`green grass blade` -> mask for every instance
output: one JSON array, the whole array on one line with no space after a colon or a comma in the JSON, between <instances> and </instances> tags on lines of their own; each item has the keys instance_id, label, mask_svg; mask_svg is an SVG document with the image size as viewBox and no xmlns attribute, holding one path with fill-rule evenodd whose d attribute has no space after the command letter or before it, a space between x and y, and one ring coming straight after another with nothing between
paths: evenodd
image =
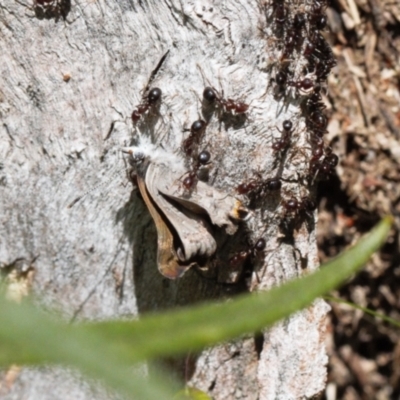
<instances>
[{"instance_id":1,"label":"green grass blade","mask_svg":"<svg viewBox=\"0 0 400 400\"><path fill-rule=\"evenodd\" d=\"M120 362L119 357L104 339L99 335L57 319L43 312L27 302L20 305L2 299L0 301L0 364L5 365L12 363L35 365L47 363L54 363L77 367L83 372L94 378L99 378L120 393L127 395L131 398L155 400L172 398L178 389L177 385L173 390L170 382L166 382L164 378L157 376L147 379L141 374L135 374L133 368Z\"/></svg>"},{"instance_id":2,"label":"green grass blade","mask_svg":"<svg viewBox=\"0 0 400 400\"><path fill-rule=\"evenodd\" d=\"M274 289L268 292L242 296L221 304L205 304L157 315L144 316L140 321L126 322L110 322L70 325L41 312L27 302L19 305L0 299L0 364L4 365L12 363L25 364L39 364L50 362L75 366L94 377L102 379L112 387L135 398L145 399L170 398L173 392L164 381L160 380L154 384L134 377L128 365L145 359L191 351L248 333L260 330L310 304L315 298L323 295L338 286L366 263L368 259L384 242L391 226L392 219L388 217L359 241L357 245L327 264L317 272Z\"/></svg>"},{"instance_id":3,"label":"green grass blade","mask_svg":"<svg viewBox=\"0 0 400 400\"><path fill-rule=\"evenodd\" d=\"M157 315L150 315L143 317L140 321L130 322L106 322L93 325L93 330L100 330L105 336L117 338L116 343L120 346L127 347L131 344L131 354L125 353L127 360L133 360L137 361L162 355L170 355L198 349L251 332L257 331L266 327L298 310L307 306L316 298L322 296L341 284L366 263L371 255L384 243L393 220L388 216L368 234L363 237L356 245L326 264L318 271L303 278L292 281L266 292L240 296L228 302L213 304L205 304Z\"/></svg>"}]
</instances>

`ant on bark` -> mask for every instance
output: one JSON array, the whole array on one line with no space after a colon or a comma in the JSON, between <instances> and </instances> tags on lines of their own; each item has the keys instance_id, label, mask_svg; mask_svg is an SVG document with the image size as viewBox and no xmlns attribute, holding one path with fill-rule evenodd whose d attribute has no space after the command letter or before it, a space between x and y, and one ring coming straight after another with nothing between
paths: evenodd
<instances>
[{"instance_id":1,"label":"ant on bark","mask_svg":"<svg viewBox=\"0 0 400 400\"><path fill-rule=\"evenodd\" d=\"M196 185L198 181L198 178L199 170L203 168L210 163L211 156L209 152L206 150L202 150L199 154L196 161L193 166L192 170L188 171L184 176L186 175L186 177L182 180L182 184L186 190L191 191L193 190Z\"/></svg>"},{"instance_id":2,"label":"ant on bark","mask_svg":"<svg viewBox=\"0 0 400 400\"><path fill-rule=\"evenodd\" d=\"M146 96L142 98L142 102L134 110L131 115L132 122L135 124L139 121L144 114L151 109L153 109L158 105L161 100L162 93L161 89L157 88L151 88Z\"/></svg>"},{"instance_id":3,"label":"ant on bark","mask_svg":"<svg viewBox=\"0 0 400 400\"><path fill-rule=\"evenodd\" d=\"M339 161L339 157L333 153L331 146L324 149L320 147L316 147L313 151L312 157L310 161L309 174L309 178L312 179L312 183L319 175L323 180L328 178L335 173L335 169ZM323 159L321 160L323 153L325 154Z\"/></svg>"},{"instance_id":4,"label":"ant on bark","mask_svg":"<svg viewBox=\"0 0 400 400\"><path fill-rule=\"evenodd\" d=\"M282 124L282 130L278 128L275 128L282 134L280 138L275 140L272 145L272 148L274 152L279 153L277 152L282 152L287 150L291 143L291 137L294 130L293 125L293 123L289 120L285 120Z\"/></svg>"},{"instance_id":5,"label":"ant on bark","mask_svg":"<svg viewBox=\"0 0 400 400\"><path fill-rule=\"evenodd\" d=\"M299 201L293 196L287 200L282 200L282 205L285 211L285 217L291 215L297 217L302 215L306 215L310 217L313 215L311 214L317 207L316 203L308 196L303 196Z\"/></svg>"},{"instance_id":6,"label":"ant on bark","mask_svg":"<svg viewBox=\"0 0 400 400\"><path fill-rule=\"evenodd\" d=\"M134 125L141 119L141 117L149 111L155 110L158 105L160 104L162 95L162 90L157 87L150 89L150 85L154 80L157 74L161 68L169 52L169 49L162 57L156 67L152 72L150 76L146 86L143 92L142 100L140 104L132 111L131 118Z\"/></svg>"},{"instance_id":7,"label":"ant on bark","mask_svg":"<svg viewBox=\"0 0 400 400\"><path fill-rule=\"evenodd\" d=\"M221 109L223 113L230 113L236 115L244 114L248 111L249 105L241 101L234 100L230 98L226 99L223 98L223 94L219 94L215 88L209 86L204 89L203 94L203 99L209 104L217 105Z\"/></svg>"},{"instance_id":8,"label":"ant on bark","mask_svg":"<svg viewBox=\"0 0 400 400\"><path fill-rule=\"evenodd\" d=\"M287 238L293 238L293 231L299 228L303 221L306 220L308 221L307 225L309 230L311 227L311 222L313 217L313 213L317 207L317 203L309 196L304 196L298 199L292 195L289 199L280 201L283 208L283 214L282 219L279 225L282 230Z\"/></svg>"},{"instance_id":9,"label":"ant on bark","mask_svg":"<svg viewBox=\"0 0 400 400\"><path fill-rule=\"evenodd\" d=\"M231 257L230 257L228 261L230 267L235 268L239 267L250 257L254 258L254 259L259 257L263 254L266 247L266 242L264 238L259 238L254 244L250 245L248 249L236 253Z\"/></svg>"},{"instance_id":10,"label":"ant on bark","mask_svg":"<svg viewBox=\"0 0 400 400\"><path fill-rule=\"evenodd\" d=\"M237 186L236 191L240 194L245 195L249 197L256 197L258 198L262 196L267 192L276 191L276 192L280 190L282 185L281 180L279 177L270 178L270 179L263 180L260 174L257 174L257 177L245 182L244 182Z\"/></svg>"},{"instance_id":11,"label":"ant on bark","mask_svg":"<svg viewBox=\"0 0 400 400\"><path fill-rule=\"evenodd\" d=\"M71 0L33 0L33 6L30 6L21 2L17 0L18 3L31 10L34 12L36 18L41 19L54 19L57 23L61 16L65 22L71 22L66 19L71 9Z\"/></svg>"},{"instance_id":12,"label":"ant on bark","mask_svg":"<svg viewBox=\"0 0 400 400\"><path fill-rule=\"evenodd\" d=\"M191 157L195 153L203 135L205 131L207 124L204 120L199 119L192 123L190 130L189 128L190 133L188 137L182 141L182 149L186 156Z\"/></svg>"}]
</instances>

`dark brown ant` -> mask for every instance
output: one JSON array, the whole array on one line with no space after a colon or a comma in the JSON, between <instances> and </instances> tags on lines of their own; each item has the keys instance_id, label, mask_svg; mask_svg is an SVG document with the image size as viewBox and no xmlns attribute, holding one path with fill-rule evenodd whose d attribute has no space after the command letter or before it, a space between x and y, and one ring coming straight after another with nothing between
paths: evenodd
<instances>
[{"instance_id":1,"label":"dark brown ant","mask_svg":"<svg viewBox=\"0 0 400 400\"><path fill-rule=\"evenodd\" d=\"M161 68L169 53L169 49L161 58L155 68L151 73L149 79L145 88L143 91L144 95L142 96L142 100L140 104L132 111L131 118L134 125L140 120L142 116L150 110L154 110L161 100L162 92L160 88L156 87L150 89L150 86L154 80L157 74Z\"/></svg>"},{"instance_id":2,"label":"dark brown ant","mask_svg":"<svg viewBox=\"0 0 400 400\"><path fill-rule=\"evenodd\" d=\"M230 98L226 99L223 98L223 95L220 95L214 88L210 87L206 87L203 92L203 97L206 102L210 104L217 104L223 112L235 114L235 115L244 114L248 111L249 105L243 102L231 99Z\"/></svg>"},{"instance_id":3,"label":"dark brown ant","mask_svg":"<svg viewBox=\"0 0 400 400\"><path fill-rule=\"evenodd\" d=\"M316 47L312 42L308 40L305 45L304 51L303 53L306 58L310 58L314 54Z\"/></svg>"},{"instance_id":4,"label":"dark brown ant","mask_svg":"<svg viewBox=\"0 0 400 400\"><path fill-rule=\"evenodd\" d=\"M322 30L326 27L327 23L327 19L325 15L324 16L324 12L326 5L327 4L324 4L320 1L314 1L310 11L309 18L310 24L319 30Z\"/></svg>"},{"instance_id":5,"label":"dark brown ant","mask_svg":"<svg viewBox=\"0 0 400 400\"><path fill-rule=\"evenodd\" d=\"M160 89L156 87L151 89L148 91L147 96L143 97L142 101L136 108L132 113L131 117L134 124L136 124L146 112L153 108L159 103L161 99L162 93L161 89Z\"/></svg>"},{"instance_id":6,"label":"dark brown ant","mask_svg":"<svg viewBox=\"0 0 400 400\"><path fill-rule=\"evenodd\" d=\"M335 169L338 164L339 160L338 156L332 152L331 146L325 149L325 157L321 160L322 155L317 158L316 154L310 161L310 165L309 169L310 173L310 177L313 181L318 175L322 179L326 179L335 173Z\"/></svg>"},{"instance_id":7,"label":"dark brown ant","mask_svg":"<svg viewBox=\"0 0 400 400\"><path fill-rule=\"evenodd\" d=\"M312 71L315 76L316 82L325 82L328 76L332 69L336 65L336 61L333 56L329 56L325 59L323 54L321 52L318 59L313 53L313 57L309 57L309 64L306 71Z\"/></svg>"},{"instance_id":8,"label":"dark brown ant","mask_svg":"<svg viewBox=\"0 0 400 400\"><path fill-rule=\"evenodd\" d=\"M304 53L309 62L309 70L313 72L316 76L316 80L319 82L325 81L331 70L336 64L336 60L331 48L327 42L322 35L317 31L313 31L309 36L309 40L304 51Z\"/></svg>"},{"instance_id":9,"label":"dark brown ant","mask_svg":"<svg viewBox=\"0 0 400 400\"><path fill-rule=\"evenodd\" d=\"M190 130L190 134L182 143L182 149L186 156L190 157L192 156L201 140L203 134L204 134L207 124L204 120L197 120L192 123Z\"/></svg>"},{"instance_id":10,"label":"dark brown ant","mask_svg":"<svg viewBox=\"0 0 400 400\"><path fill-rule=\"evenodd\" d=\"M309 71L314 73L317 82L325 82L331 70L336 64L335 57L329 45L317 29L310 33L305 47L304 54L308 61L309 61L308 70Z\"/></svg>"},{"instance_id":11,"label":"dark brown ant","mask_svg":"<svg viewBox=\"0 0 400 400\"><path fill-rule=\"evenodd\" d=\"M256 244L252 245L246 250L241 251L234 254L229 260L229 266L233 268L237 268L239 267L250 257L256 258L261 256L263 254L266 247L266 243L265 239L261 238L260 238L254 243Z\"/></svg>"},{"instance_id":12,"label":"dark brown ant","mask_svg":"<svg viewBox=\"0 0 400 400\"><path fill-rule=\"evenodd\" d=\"M281 201L283 212L282 218L279 224L280 229L284 235L283 241L292 244L294 247L295 241L293 234L295 230L299 229L302 223L305 222L308 230L313 229L314 221L313 214L317 207L317 203L308 196L304 196L298 199L292 195L289 199Z\"/></svg>"},{"instance_id":13,"label":"dark brown ant","mask_svg":"<svg viewBox=\"0 0 400 400\"><path fill-rule=\"evenodd\" d=\"M307 124L310 129L316 134L321 136L327 132L327 128L328 120L327 118L322 111L321 111L317 109L311 113L306 119Z\"/></svg>"},{"instance_id":14,"label":"dark brown ant","mask_svg":"<svg viewBox=\"0 0 400 400\"><path fill-rule=\"evenodd\" d=\"M188 171L185 175L187 176L182 180L182 184L186 190L191 191L196 186L198 179L198 173L200 169L210 163L211 156L209 152L206 150L202 150L204 151L200 152L194 165L191 171Z\"/></svg>"},{"instance_id":15,"label":"dark brown ant","mask_svg":"<svg viewBox=\"0 0 400 400\"><path fill-rule=\"evenodd\" d=\"M312 79L308 78L304 78L304 79L297 81L288 81L287 84L289 86L295 87L299 93L303 95L307 95L311 93L314 89L314 82Z\"/></svg>"},{"instance_id":16,"label":"dark brown ant","mask_svg":"<svg viewBox=\"0 0 400 400\"><path fill-rule=\"evenodd\" d=\"M272 149L276 152L281 152L285 150L289 147L291 140L291 136L293 132L293 125L291 121L289 120L285 120L282 124L282 131L278 128L277 128L280 133L281 131L282 136L278 139L274 141L272 145Z\"/></svg>"},{"instance_id":17,"label":"dark brown ant","mask_svg":"<svg viewBox=\"0 0 400 400\"><path fill-rule=\"evenodd\" d=\"M311 140L312 148L312 152L310 160L310 163L313 163L317 161L323 156L324 152L324 146L323 148L324 143L322 138L318 136L314 137L314 135Z\"/></svg>"},{"instance_id":18,"label":"dark brown ant","mask_svg":"<svg viewBox=\"0 0 400 400\"><path fill-rule=\"evenodd\" d=\"M283 35L283 31L286 20L287 12L283 1L277 0L273 0L272 3L272 16L274 23L274 30L275 34L277 37L281 37Z\"/></svg>"},{"instance_id":19,"label":"dark brown ant","mask_svg":"<svg viewBox=\"0 0 400 400\"><path fill-rule=\"evenodd\" d=\"M271 81L276 83L275 91L275 95L279 96L280 95L284 93L286 88L286 84L289 72L287 63L283 63L280 67L278 71L276 72L275 76Z\"/></svg>"},{"instance_id":20,"label":"dark brown ant","mask_svg":"<svg viewBox=\"0 0 400 400\"><path fill-rule=\"evenodd\" d=\"M279 86L283 86L286 82L287 78L287 72L284 70L279 70L275 76L275 80L276 82Z\"/></svg>"},{"instance_id":21,"label":"dark brown ant","mask_svg":"<svg viewBox=\"0 0 400 400\"><path fill-rule=\"evenodd\" d=\"M281 57L281 61L285 61L289 59L296 48L300 47L304 38L304 34L303 33L306 21L305 14L303 13L299 13L294 16L293 23L287 31L286 36L284 42L284 49L283 53Z\"/></svg>"},{"instance_id":22,"label":"dark brown ant","mask_svg":"<svg viewBox=\"0 0 400 400\"><path fill-rule=\"evenodd\" d=\"M301 106L302 110L306 117L306 124L308 129L312 131L315 135L319 136L323 136L327 132L327 128L328 120L323 111L326 107L322 101L321 93L321 87L317 84L313 93L303 102Z\"/></svg>"},{"instance_id":23,"label":"dark brown ant","mask_svg":"<svg viewBox=\"0 0 400 400\"><path fill-rule=\"evenodd\" d=\"M322 100L321 91L322 89L320 85L316 85L313 92L308 96L306 100L303 104L303 109L307 111L310 115L310 110L317 110L321 111L325 109L326 107Z\"/></svg>"},{"instance_id":24,"label":"dark brown ant","mask_svg":"<svg viewBox=\"0 0 400 400\"><path fill-rule=\"evenodd\" d=\"M308 196L304 196L299 200L292 196L287 200L282 200L281 204L284 210L283 213L283 217L279 225L285 235L286 241L289 240L289 242L294 243L293 231L299 228L303 221L307 219L307 225L311 230L312 226L311 222L313 219L313 213L317 208L317 203Z\"/></svg>"},{"instance_id":25,"label":"dark brown ant","mask_svg":"<svg viewBox=\"0 0 400 400\"><path fill-rule=\"evenodd\" d=\"M293 26L298 30L303 29L305 25L306 21L306 17L304 13L297 13L294 18L293 22Z\"/></svg>"},{"instance_id":26,"label":"dark brown ant","mask_svg":"<svg viewBox=\"0 0 400 400\"><path fill-rule=\"evenodd\" d=\"M54 18L57 23L61 16L65 22L67 16L71 9L71 0L33 0L33 8L27 7L34 10L35 16L39 19L50 19Z\"/></svg>"},{"instance_id":27,"label":"dark brown ant","mask_svg":"<svg viewBox=\"0 0 400 400\"><path fill-rule=\"evenodd\" d=\"M311 217L313 211L318 207L314 200L307 196L303 196L299 201L294 197L292 197L287 200L282 200L282 205L285 210L285 216L292 215L296 217L304 215Z\"/></svg>"},{"instance_id":28,"label":"dark brown ant","mask_svg":"<svg viewBox=\"0 0 400 400\"><path fill-rule=\"evenodd\" d=\"M328 63L322 61L318 63L317 62L315 69L316 80L319 82L323 82L327 79L330 72L332 68Z\"/></svg>"},{"instance_id":29,"label":"dark brown ant","mask_svg":"<svg viewBox=\"0 0 400 400\"><path fill-rule=\"evenodd\" d=\"M258 173L257 177L252 179L249 181L241 183L236 189L238 193L243 195L247 195L248 197L253 196L259 197L263 195L267 192L275 191L279 191L282 185L281 180L279 177L272 178L264 180L262 178Z\"/></svg>"},{"instance_id":30,"label":"dark brown ant","mask_svg":"<svg viewBox=\"0 0 400 400\"><path fill-rule=\"evenodd\" d=\"M273 17L275 22L281 25L285 25L286 15L286 9L283 2L279 0L274 0L272 5L273 11Z\"/></svg>"}]
</instances>

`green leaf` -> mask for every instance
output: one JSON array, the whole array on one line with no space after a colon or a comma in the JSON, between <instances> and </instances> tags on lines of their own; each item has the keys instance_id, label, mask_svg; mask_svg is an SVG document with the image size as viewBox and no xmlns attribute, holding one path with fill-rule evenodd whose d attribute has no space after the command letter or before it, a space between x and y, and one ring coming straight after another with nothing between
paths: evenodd
<instances>
[{"instance_id":1,"label":"green leaf","mask_svg":"<svg viewBox=\"0 0 400 400\"><path fill-rule=\"evenodd\" d=\"M112 387L134 398L147 399L170 399L176 391L159 376L154 384L134 375L131 368L132 363L161 356L177 354L195 350L248 333L260 330L308 305L316 298L325 294L339 285L365 264L370 256L383 244L391 226L392 219L387 217L355 246L325 265L319 271L266 292L244 295L223 303L206 304L161 314L144 316L141 320L129 322L105 322L70 325L35 308L32 304L25 302L19 305L0 299L0 365L15 364L42 364L48 362L63 364L77 367L92 376L99 378Z\"/></svg>"}]
</instances>

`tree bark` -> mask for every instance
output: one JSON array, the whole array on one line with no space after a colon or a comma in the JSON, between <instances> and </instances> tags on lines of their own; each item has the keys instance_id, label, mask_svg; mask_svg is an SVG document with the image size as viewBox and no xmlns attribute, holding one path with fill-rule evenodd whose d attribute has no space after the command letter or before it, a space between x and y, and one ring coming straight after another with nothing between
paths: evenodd
<instances>
[{"instance_id":1,"label":"tree bark","mask_svg":"<svg viewBox=\"0 0 400 400\"><path fill-rule=\"evenodd\" d=\"M17 259L33 260L34 275L32 288L43 306L60 309L70 319L95 319L134 318L144 312L172 308L203 300L229 297L244 289L226 279L232 248L217 254L217 277L192 268L179 280L167 280L158 271L156 261L156 229L144 203L127 178L127 167L120 148L147 136L161 149L183 159L181 145L193 121L203 117L202 96L204 87L213 86L224 98L239 99L250 105L247 117L210 115L202 146L212 154L208 184L247 203L247 198L234 192L237 186L256 177L271 178L279 174L284 178L281 194L271 193L252 202L252 217L240 226L239 233L233 238L239 249L248 249L246 239L254 241L261 237L267 241L265 257L250 257L253 269L244 290L263 290L316 269L318 264L315 234L315 214L291 234L283 233L281 222L285 215L282 199L306 196L315 189L304 181L307 174L307 136L298 93L293 90L292 96L275 96L270 84L279 55L262 4L256 1L238 0L234 2L169 0L153 1L58 0L61 9L41 9L31 3L7 0L0 5L1 53L0 97L1 207L0 261L10 266ZM325 319L328 308L324 302L316 301L310 308L296 314L265 332L206 350L198 355L188 384L207 392L215 399L291 399L310 398L323 390L326 378ZM54 376L62 372L22 369L14 383L6 389L2 384L2 398L62 398ZM162 100L158 114L147 116L134 127L129 116L140 102L151 73L168 49L169 54L152 84L162 89ZM271 144L279 136L283 120L292 120L296 143L278 168ZM67 379L71 389L82 398L95 398L80 380ZM297 54L295 73L300 76L304 60ZM37 387L46 387L44 395ZM54 385L43 384L54 379Z\"/></svg>"}]
</instances>

